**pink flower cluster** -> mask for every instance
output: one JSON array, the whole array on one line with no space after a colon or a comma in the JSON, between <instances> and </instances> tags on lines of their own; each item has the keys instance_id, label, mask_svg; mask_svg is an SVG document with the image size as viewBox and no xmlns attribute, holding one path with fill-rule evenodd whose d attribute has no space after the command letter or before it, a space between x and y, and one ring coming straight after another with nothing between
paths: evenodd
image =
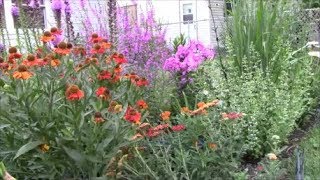
<instances>
[{"instance_id":1,"label":"pink flower cluster","mask_svg":"<svg viewBox=\"0 0 320 180\"><path fill-rule=\"evenodd\" d=\"M163 69L172 72L178 72L187 73L191 71L195 71L203 61L214 58L215 54L213 50L206 48L201 42L195 41L190 41L190 43L184 46L180 45L178 48L177 52L171 57L167 59L166 60L163 66Z\"/></svg>"}]
</instances>

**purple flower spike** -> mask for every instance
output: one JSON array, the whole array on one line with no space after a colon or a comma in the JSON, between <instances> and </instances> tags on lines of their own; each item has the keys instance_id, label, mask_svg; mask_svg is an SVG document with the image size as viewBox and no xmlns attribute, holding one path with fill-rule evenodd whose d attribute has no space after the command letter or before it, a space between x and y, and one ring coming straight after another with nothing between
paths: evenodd
<instances>
[{"instance_id":1,"label":"purple flower spike","mask_svg":"<svg viewBox=\"0 0 320 180\"><path fill-rule=\"evenodd\" d=\"M58 11L62 9L62 4L61 0L53 0L51 4L51 9L54 11Z\"/></svg>"}]
</instances>

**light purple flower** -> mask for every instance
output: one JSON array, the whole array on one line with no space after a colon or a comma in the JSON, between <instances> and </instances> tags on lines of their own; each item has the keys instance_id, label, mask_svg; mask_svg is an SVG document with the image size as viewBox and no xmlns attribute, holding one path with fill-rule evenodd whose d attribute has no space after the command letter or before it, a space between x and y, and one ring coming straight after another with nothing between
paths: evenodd
<instances>
[{"instance_id":1,"label":"light purple flower","mask_svg":"<svg viewBox=\"0 0 320 180\"><path fill-rule=\"evenodd\" d=\"M19 8L17 6L13 5L11 9L11 12L13 16L19 16L20 10L19 12Z\"/></svg>"},{"instance_id":2,"label":"light purple flower","mask_svg":"<svg viewBox=\"0 0 320 180\"><path fill-rule=\"evenodd\" d=\"M0 44L0 53L4 52L5 48L5 45L1 43Z\"/></svg>"},{"instance_id":3,"label":"light purple flower","mask_svg":"<svg viewBox=\"0 0 320 180\"><path fill-rule=\"evenodd\" d=\"M37 1L35 0L31 0L29 4L28 5L29 7L34 8L40 7L39 6L39 5Z\"/></svg>"},{"instance_id":4,"label":"light purple flower","mask_svg":"<svg viewBox=\"0 0 320 180\"><path fill-rule=\"evenodd\" d=\"M51 7L51 8L53 11L57 11L61 10L63 5L61 1L62 0L52 0Z\"/></svg>"}]
</instances>

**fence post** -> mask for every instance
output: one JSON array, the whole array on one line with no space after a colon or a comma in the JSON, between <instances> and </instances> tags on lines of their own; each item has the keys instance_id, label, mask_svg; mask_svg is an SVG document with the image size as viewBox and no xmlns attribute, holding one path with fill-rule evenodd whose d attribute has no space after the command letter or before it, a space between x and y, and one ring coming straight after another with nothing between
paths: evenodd
<instances>
[{"instance_id":1,"label":"fence post","mask_svg":"<svg viewBox=\"0 0 320 180\"><path fill-rule=\"evenodd\" d=\"M296 180L303 180L304 178L304 151L299 149L299 145L296 150L296 159L297 157L296 164Z\"/></svg>"}]
</instances>

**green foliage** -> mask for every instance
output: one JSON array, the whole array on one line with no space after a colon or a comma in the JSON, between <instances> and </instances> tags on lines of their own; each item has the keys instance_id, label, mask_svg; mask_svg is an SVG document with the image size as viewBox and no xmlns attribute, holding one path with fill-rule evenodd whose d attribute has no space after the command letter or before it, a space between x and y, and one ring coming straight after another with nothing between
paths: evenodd
<instances>
[{"instance_id":1,"label":"green foliage","mask_svg":"<svg viewBox=\"0 0 320 180\"><path fill-rule=\"evenodd\" d=\"M186 44L186 40L187 40L184 34L181 34L175 38L173 42L174 53L175 51L176 53L179 45L185 46L184 45Z\"/></svg>"},{"instance_id":2,"label":"green foliage","mask_svg":"<svg viewBox=\"0 0 320 180\"><path fill-rule=\"evenodd\" d=\"M125 165L128 172L123 176L133 179L141 179L141 177L149 179L218 179L231 179L236 176L239 177L241 173L239 169L240 165L240 160L244 144L241 140L241 132L237 130L240 128L242 119L230 120L222 120L220 114L226 110L224 106L210 108L207 115L189 116L178 114L170 119L172 124L179 123L183 123L186 127L186 131L176 132L168 132L163 134L159 137L139 141L135 146L144 147L144 151L136 151L137 157L135 160Z\"/></svg>"},{"instance_id":3,"label":"green foliage","mask_svg":"<svg viewBox=\"0 0 320 180\"><path fill-rule=\"evenodd\" d=\"M291 50L289 46L288 47L278 51L282 51L282 61L275 60L273 57L269 62L277 61L277 71L270 69L264 72L260 67L261 61L259 54L254 49L252 45L248 55L252 61L247 61L245 56L242 67L243 71L241 76L238 75L237 67L233 66L232 55L225 60L225 66L228 70L228 78L227 82L215 69L218 69L220 64L216 62L211 63L211 67L203 67L199 76L195 76L194 82L200 82L193 85L191 89L197 89L198 92L207 91L207 95L199 93L203 98L212 97L216 97L227 103L232 110L247 114L238 130L242 133L242 141L246 142L246 150L249 156L258 157L273 150L274 148L272 136L278 136L281 142L285 142L288 135L296 126L296 122L308 108L308 105L311 99L310 94L312 87L313 74L312 71L313 63L312 59L306 56L302 56L303 50L295 51ZM215 78L203 78L203 75ZM275 80L275 73L277 78Z\"/></svg>"},{"instance_id":4,"label":"green foliage","mask_svg":"<svg viewBox=\"0 0 320 180\"><path fill-rule=\"evenodd\" d=\"M277 66L281 61L286 50L286 43L289 43L291 47L295 44L292 43L296 40L296 33L294 30L294 25L297 20L297 16L299 8L292 3L285 3L285 1L267 2L261 0L257 1L253 0L249 2L245 1L238 2L234 5L232 11L232 17L227 25L228 33L228 41L230 42L227 46L233 56L230 60L238 73L240 75L244 72L243 65L246 63L250 71L256 66L262 69L265 76L267 72L274 71L283 71ZM250 48L253 48L259 57L259 59L251 58L250 53ZM303 41L298 45L301 47L301 43L305 44L307 42ZM271 74L276 77L279 75L276 73ZM299 38L304 39L304 37L300 37Z\"/></svg>"},{"instance_id":5,"label":"green foliage","mask_svg":"<svg viewBox=\"0 0 320 180\"><path fill-rule=\"evenodd\" d=\"M10 76L1 76L4 85L0 87L0 159L6 164L8 171L17 178L42 179L54 179L77 178L90 179L96 177L105 177L109 162L121 148L131 145L130 137L134 133L131 124L123 119L127 105L134 105L137 100L142 98L143 89L137 87L128 80L124 79L116 83L96 80L90 81L87 77L96 77L102 67L93 65L88 65L76 73L66 57L61 57L63 65L54 68L49 66L32 68L34 76L27 80L15 79ZM118 102L124 109L118 113L108 111L110 101L100 99L95 92L99 86L108 87L112 94L112 99ZM65 94L68 84L77 84L84 93L84 98L78 101L68 101ZM95 112L100 112L105 122L95 122ZM142 118L146 117L148 113L142 113ZM114 65L108 65L109 69ZM64 76L60 77L63 72Z\"/></svg>"}]
</instances>

